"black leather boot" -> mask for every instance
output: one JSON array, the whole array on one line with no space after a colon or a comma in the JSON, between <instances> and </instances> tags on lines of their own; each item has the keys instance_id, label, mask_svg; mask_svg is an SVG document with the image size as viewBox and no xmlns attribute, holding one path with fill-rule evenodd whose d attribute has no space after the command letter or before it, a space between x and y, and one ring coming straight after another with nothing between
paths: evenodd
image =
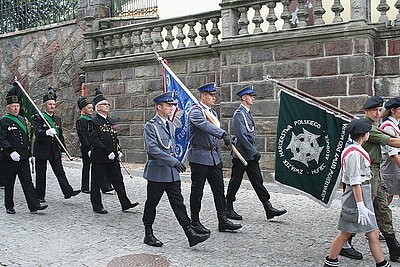
<instances>
[{"instance_id":1,"label":"black leather boot","mask_svg":"<svg viewBox=\"0 0 400 267\"><path fill-rule=\"evenodd\" d=\"M400 245L397 240L395 236L395 234L387 234L389 235L384 235L389 251L390 260L393 261L399 261L400 257Z\"/></svg>"},{"instance_id":2,"label":"black leather boot","mask_svg":"<svg viewBox=\"0 0 400 267\"><path fill-rule=\"evenodd\" d=\"M152 227L147 227L146 225L145 230L145 232L144 243L150 246L159 247L160 247L164 244L156 238L153 234L153 232Z\"/></svg>"},{"instance_id":3,"label":"black leather boot","mask_svg":"<svg viewBox=\"0 0 400 267\"><path fill-rule=\"evenodd\" d=\"M200 223L198 214L191 214L191 216L192 224L191 222L192 227L196 233L201 234L210 234L210 230L206 228Z\"/></svg>"},{"instance_id":4,"label":"black leather boot","mask_svg":"<svg viewBox=\"0 0 400 267\"><path fill-rule=\"evenodd\" d=\"M210 233L204 234L200 234L195 231L192 226L192 225L188 224L190 225L183 227L185 233L189 242L190 247L197 245L199 243L203 242L209 238L210 237Z\"/></svg>"},{"instance_id":5,"label":"black leather boot","mask_svg":"<svg viewBox=\"0 0 400 267\"><path fill-rule=\"evenodd\" d=\"M228 219L238 220L242 220L243 219L241 215L237 214L234 210L233 206L233 202L229 201L227 201L226 211L226 215Z\"/></svg>"},{"instance_id":6,"label":"black leather boot","mask_svg":"<svg viewBox=\"0 0 400 267\"><path fill-rule=\"evenodd\" d=\"M284 210L279 210L273 207L269 200L263 204L263 205L266 212L266 216L268 220L274 218L276 216L280 216L286 213L288 211Z\"/></svg>"},{"instance_id":7,"label":"black leather boot","mask_svg":"<svg viewBox=\"0 0 400 267\"><path fill-rule=\"evenodd\" d=\"M234 231L239 229L242 228L242 225L233 223L230 221L228 219L225 212L224 211L222 212L217 212L219 224L219 232Z\"/></svg>"}]
</instances>

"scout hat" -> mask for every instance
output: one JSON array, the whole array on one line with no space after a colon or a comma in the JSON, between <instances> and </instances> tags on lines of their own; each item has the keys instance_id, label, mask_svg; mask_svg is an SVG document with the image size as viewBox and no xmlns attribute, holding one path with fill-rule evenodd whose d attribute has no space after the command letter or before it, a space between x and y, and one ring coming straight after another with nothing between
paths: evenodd
<instances>
[{"instance_id":1,"label":"scout hat","mask_svg":"<svg viewBox=\"0 0 400 267\"><path fill-rule=\"evenodd\" d=\"M393 98L387 101L384 106L386 110L387 109L388 109L400 107L400 99L398 97L394 97L396 98Z\"/></svg>"},{"instance_id":2,"label":"scout hat","mask_svg":"<svg viewBox=\"0 0 400 267\"><path fill-rule=\"evenodd\" d=\"M373 96L369 98L368 98L364 104L363 109L369 109L378 107L382 107L384 102L383 98L379 96Z\"/></svg>"},{"instance_id":3,"label":"scout hat","mask_svg":"<svg viewBox=\"0 0 400 267\"><path fill-rule=\"evenodd\" d=\"M350 135L351 136L361 135L366 133L370 131L372 127L372 126L371 122L367 119L366 118L362 118L360 119L354 119L347 125L346 129L347 131Z\"/></svg>"}]
</instances>

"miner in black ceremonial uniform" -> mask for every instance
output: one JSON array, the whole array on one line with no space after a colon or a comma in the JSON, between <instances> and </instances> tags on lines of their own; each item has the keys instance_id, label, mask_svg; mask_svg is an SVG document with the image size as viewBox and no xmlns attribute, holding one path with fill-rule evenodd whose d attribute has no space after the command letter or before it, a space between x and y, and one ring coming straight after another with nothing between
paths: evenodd
<instances>
[{"instance_id":1,"label":"miner in black ceremonial uniform","mask_svg":"<svg viewBox=\"0 0 400 267\"><path fill-rule=\"evenodd\" d=\"M26 121L24 117L18 115L21 107L21 91L15 83L13 88L8 91L6 98L6 114L1 117L0 122L0 145L3 150L2 159L1 159L5 185L5 204L6 212L10 214L15 214L14 203L13 199L16 176L18 175L30 212L34 212L47 208L47 205L40 205L31 177L30 170L29 159L31 155L29 135Z\"/></svg>"},{"instance_id":2,"label":"miner in black ceremonial uniform","mask_svg":"<svg viewBox=\"0 0 400 267\"><path fill-rule=\"evenodd\" d=\"M123 155L120 148L117 136L117 129L115 120L109 117L110 109L110 104L99 89L96 89L93 101L97 113L92 117L92 127L90 130L90 137L93 143L93 148L90 155L90 160L92 164L91 177L91 188L90 197L94 213L107 214L108 212L103 206L100 190L101 184L104 178L104 175L109 178L117 194L123 211L125 211L138 205L138 202L131 203L127 196L122 174L120 168L119 160Z\"/></svg>"},{"instance_id":3,"label":"miner in black ceremonial uniform","mask_svg":"<svg viewBox=\"0 0 400 267\"><path fill-rule=\"evenodd\" d=\"M80 96L77 101L77 106L81 112L81 116L76 120L76 129L77 133L81 146L82 164L83 162L82 172L81 189L83 193L90 193L89 185L90 177L90 155L93 145L89 135L89 131L93 113L94 109L92 102L89 101L87 97ZM103 193L105 193L113 191L111 184L105 176L103 182L101 189Z\"/></svg>"},{"instance_id":4,"label":"miner in black ceremonial uniform","mask_svg":"<svg viewBox=\"0 0 400 267\"><path fill-rule=\"evenodd\" d=\"M35 114L33 120L33 125L35 137L33 148L33 154L35 158L36 184L36 189L38 197L41 202L45 202L46 180L47 162L49 162L55 175L56 176L65 199L68 199L80 193L80 190L74 190L69 183L64 170L61 159L61 154L62 150L59 143L55 137L57 135L60 141L64 144L64 139L62 131L62 118L54 114L56 106L56 94L54 89L50 87L47 92L43 97L44 112L42 112L43 118L39 114Z\"/></svg>"}]
</instances>

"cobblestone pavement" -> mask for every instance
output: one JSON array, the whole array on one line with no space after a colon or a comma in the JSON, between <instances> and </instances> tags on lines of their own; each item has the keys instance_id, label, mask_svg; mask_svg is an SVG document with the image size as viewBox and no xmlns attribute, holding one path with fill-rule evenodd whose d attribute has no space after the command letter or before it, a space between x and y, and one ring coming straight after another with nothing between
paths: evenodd
<instances>
[{"instance_id":1,"label":"cobblestone pavement","mask_svg":"<svg viewBox=\"0 0 400 267\"><path fill-rule=\"evenodd\" d=\"M162 259L167 259L172 266L322 266L328 249L335 234L340 204L339 191L330 209L324 208L308 198L271 183L266 185L271 193L273 205L279 208L287 208L288 214L267 222L260 202L248 181L244 181L238 194L235 209L244 217L242 229L235 233L219 233L217 229L217 219L210 188L206 185L202 206L201 218L204 225L212 230L211 237L205 242L190 248L182 230L176 220L165 195L159 205L154 230L155 236L165 243L160 249L143 244L144 230L142 219L146 188L146 181L141 177L143 165L125 164L133 176L132 180L123 170L126 188L131 201L137 201L141 204L129 212L122 212L116 195L103 195L103 204L110 214L102 215L93 213L88 195L84 193L65 201L50 167L48 174L46 201L50 208L36 214L31 214L28 209L18 181L15 188L16 215L6 214L4 207L4 191L0 189L0 205L4 208L0 212L0 266L149 266L163 266ZM364 236L360 234L355 237L354 244L364 255L364 259L360 261L341 258L341 266L375 266ZM81 162L77 160L71 162L64 161L65 170L72 186L76 189L80 189L80 174ZM187 208L189 203L190 183L189 172L183 176L182 190ZM400 230L400 201L396 198L392 206L395 224ZM130 259L139 257L149 259L148 265L139 265L139 261L133 262ZM384 253L388 259L387 246L382 242ZM400 263L392 263L392 266L400 266Z\"/></svg>"}]
</instances>

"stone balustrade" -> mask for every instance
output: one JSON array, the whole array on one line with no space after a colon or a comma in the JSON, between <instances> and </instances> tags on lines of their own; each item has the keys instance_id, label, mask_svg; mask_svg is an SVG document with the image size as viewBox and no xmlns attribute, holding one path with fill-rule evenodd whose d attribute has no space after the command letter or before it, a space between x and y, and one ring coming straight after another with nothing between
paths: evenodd
<instances>
[{"instance_id":1,"label":"stone balustrade","mask_svg":"<svg viewBox=\"0 0 400 267\"><path fill-rule=\"evenodd\" d=\"M154 51L199 47L219 43L224 38L253 34L278 32L296 28L304 28L351 21L364 20L371 24L380 25L384 27L389 27L400 24L400 0L380 0L378 5L369 12L367 7L377 0L334 0L329 5L321 0L256 0L252 1L222 0L221 10L174 18L140 23L119 27L112 27L111 18L104 18L96 20L92 17L85 17L88 31L84 34L86 46L87 60L116 57L124 55L134 55ZM387 14L390 9L397 10L397 16L390 19ZM374 11L376 21L371 20ZM345 8L351 12L344 12Z\"/></svg>"},{"instance_id":2,"label":"stone balustrade","mask_svg":"<svg viewBox=\"0 0 400 267\"><path fill-rule=\"evenodd\" d=\"M168 50L190 47L206 46L212 44L219 43L221 32L218 25L220 20L220 11L213 11L204 13L176 18L148 22L113 28L109 28L111 24L109 19L103 19L98 21L98 26L99 30L94 31L94 22L93 18L86 18L86 24L89 30L84 36L86 41L88 54L87 59L98 59L114 57L125 55L139 54L153 51Z\"/></svg>"}]
</instances>

